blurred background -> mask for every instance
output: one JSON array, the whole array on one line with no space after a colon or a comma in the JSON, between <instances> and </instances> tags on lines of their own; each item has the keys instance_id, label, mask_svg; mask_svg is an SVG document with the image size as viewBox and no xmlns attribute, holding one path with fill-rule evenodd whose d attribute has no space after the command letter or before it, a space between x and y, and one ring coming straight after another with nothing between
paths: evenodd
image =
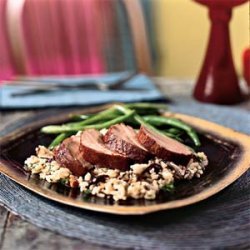
<instances>
[{"instance_id":1,"label":"blurred background","mask_svg":"<svg viewBox=\"0 0 250 250\"><path fill-rule=\"evenodd\" d=\"M199 73L207 46L210 26L207 9L191 0L65 0L0 0L0 80L5 80L16 75L57 75L100 74L106 72L126 71L135 69L153 75L158 75L173 78L195 79ZM234 9L233 16L230 25L232 52L238 75L242 75L243 68L242 57L243 52L249 45L249 3L247 3Z\"/></svg>"},{"instance_id":2,"label":"blurred background","mask_svg":"<svg viewBox=\"0 0 250 250\"><path fill-rule=\"evenodd\" d=\"M210 25L208 17L208 9L190 0L155 0L155 23L158 36L156 36L160 55L161 55L160 61L159 74L164 76L188 78L196 78L199 72L204 56L207 47ZM233 16L230 23L230 27L232 51L236 68L239 75L242 75L242 53L249 45L249 4L247 3L236 7L233 12Z\"/></svg>"}]
</instances>

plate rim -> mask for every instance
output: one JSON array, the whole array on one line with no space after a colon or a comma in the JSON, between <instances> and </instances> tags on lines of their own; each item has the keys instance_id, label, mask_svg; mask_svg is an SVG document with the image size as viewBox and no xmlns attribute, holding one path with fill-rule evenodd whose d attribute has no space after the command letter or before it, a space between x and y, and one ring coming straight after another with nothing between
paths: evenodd
<instances>
[{"instance_id":1,"label":"plate rim","mask_svg":"<svg viewBox=\"0 0 250 250\"><path fill-rule=\"evenodd\" d=\"M51 190L46 190L16 174L4 161L0 155L0 172L23 187L47 199L66 205L89 210L106 213L121 215L141 215L169 209L179 208L199 202L212 196L219 192L234 182L250 168L250 143L250 136L236 131L230 128L225 127L216 123L193 116L187 115L180 113L166 112L164 115L172 114L173 116L182 120L204 132L209 132L223 138L238 144L241 148L242 151L237 163L230 172L215 184L210 187L205 188L205 190L185 198L166 202L159 204L140 206L128 206L116 204L112 205L104 205L91 203L74 199L69 197L65 197ZM65 119L70 114L67 112L61 114L56 118L50 119L50 117L33 122L21 128L15 130L0 139L0 145L5 142L11 141L14 137L23 135L28 133L28 128L33 129L54 121L58 122ZM111 104L107 105L90 108L84 108L81 112L88 110L95 111L109 107ZM35 117L38 115L31 115L30 117ZM80 111L74 112L79 114ZM26 128L24 133L24 128Z\"/></svg>"}]
</instances>

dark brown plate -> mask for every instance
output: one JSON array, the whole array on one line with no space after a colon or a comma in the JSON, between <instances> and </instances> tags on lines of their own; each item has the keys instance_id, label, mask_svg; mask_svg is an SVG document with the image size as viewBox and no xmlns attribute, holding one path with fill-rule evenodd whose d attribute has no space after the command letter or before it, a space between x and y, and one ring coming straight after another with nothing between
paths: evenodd
<instances>
[{"instance_id":1,"label":"dark brown plate","mask_svg":"<svg viewBox=\"0 0 250 250\"><path fill-rule=\"evenodd\" d=\"M0 172L24 187L44 197L64 204L96 211L125 215L149 213L165 209L170 209L184 206L198 202L207 198L217 193L238 179L250 167L250 136L246 135L207 121L198 118L176 113L175 116L190 124L198 130L203 145L198 150L203 151L208 155L209 161L209 165L205 173L200 179L196 179L189 181L183 181L177 184L174 193L170 194L161 194L155 201L135 200L130 200L116 204L109 200L93 197L87 199L78 191L70 189L59 184L50 184L35 177L31 177L23 169L23 161L34 152L36 145L48 145L52 139L51 136L40 133L40 128L47 124L53 124L65 122L69 120L69 115L72 114L97 112L107 107L106 105L101 107L84 109L60 114L50 112L41 116L36 116L19 124L23 128L17 128L1 138L0 143L1 147L0 168Z\"/></svg>"}]
</instances>

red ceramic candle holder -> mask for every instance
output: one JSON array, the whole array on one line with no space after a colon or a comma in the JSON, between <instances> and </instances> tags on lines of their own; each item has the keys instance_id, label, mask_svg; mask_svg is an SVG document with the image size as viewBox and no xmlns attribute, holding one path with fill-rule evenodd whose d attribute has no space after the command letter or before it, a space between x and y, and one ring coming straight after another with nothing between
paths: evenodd
<instances>
[{"instance_id":1,"label":"red ceramic candle holder","mask_svg":"<svg viewBox=\"0 0 250 250\"><path fill-rule=\"evenodd\" d=\"M232 14L232 8L248 1L249 0L195 0L196 2L205 5L209 8L209 17L211 21L211 28L209 42L204 62L193 93L194 97L199 101L219 104L234 104L243 100L243 96L241 92L232 57L229 32L229 24Z\"/></svg>"}]
</instances>

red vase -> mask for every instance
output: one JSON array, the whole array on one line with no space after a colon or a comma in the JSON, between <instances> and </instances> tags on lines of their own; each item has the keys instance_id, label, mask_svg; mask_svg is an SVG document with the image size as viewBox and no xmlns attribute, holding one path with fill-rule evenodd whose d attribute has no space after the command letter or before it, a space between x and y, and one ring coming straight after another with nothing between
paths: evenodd
<instances>
[{"instance_id":1,"label":"red vase","mask_svg":"<svg viewBox=\"0 0 250 250\"><path fill-rule=\"evenodd\" d=\"M250 48L249 48L245 49L245 50L243 54L243 75L250 89Z\"/></svg>"},{"instance_id":2,"label":"red vase","mask_svg":"<svg viewBox=\"0 0 250 250\"><path fill-rule=\"evenodd\" d=\"M199 101L220 104L234 104L243 100L243 96L241 92L232 57L229 32L229 24L232 14L232 8L237 5L249 0L194 0L209 7L209 15L211 22L211 31L207 50L204 62L194 90L193 96Z\"/></svg>"}]
</instances>

